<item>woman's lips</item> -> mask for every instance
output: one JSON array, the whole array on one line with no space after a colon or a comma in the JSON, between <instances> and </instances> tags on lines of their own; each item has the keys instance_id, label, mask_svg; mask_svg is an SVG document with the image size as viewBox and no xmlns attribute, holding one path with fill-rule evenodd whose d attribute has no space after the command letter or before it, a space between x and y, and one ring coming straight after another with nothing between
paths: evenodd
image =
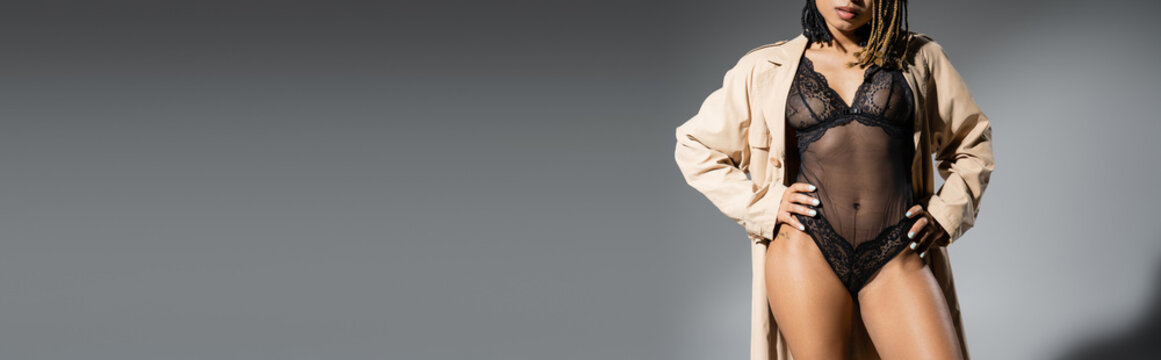
<instances>
[{"instance_id":1,"label":"woman's lips","mask_svg":"<svg viewBox=\"0 0 1161 360\"><path fill-rule=\"evenodd\" d=\"M849 20L854 18L858 14L852 8L846 7L836 7L835 9L838 16L845 20Z\"/></svg>"}]
</instances>

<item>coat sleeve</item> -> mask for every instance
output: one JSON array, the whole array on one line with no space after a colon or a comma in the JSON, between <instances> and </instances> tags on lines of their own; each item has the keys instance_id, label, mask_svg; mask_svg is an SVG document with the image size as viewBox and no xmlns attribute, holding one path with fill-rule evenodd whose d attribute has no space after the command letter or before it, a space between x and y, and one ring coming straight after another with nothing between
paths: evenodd
<instances>
[{"instance_id":1,"label":"coat sleeve","mask_svg":"<svg viewBox=\"0 0 1161 360\"><path fill-rule=\"evenodd\" d=\"M926 209L947 233L951 242L957 240L962 234L973 226L979 211L981 199L990 179L994 166L992 135L989 118L978 107L968 87L951 63L945 51L938 43L932 41L928 44L933 48L927 52L931 83L927 115L930 131L930 147L935 153L936 167L944 182L938 191L929 198Z\"/></svg>"},{"instance_id":2,"label":"coat sleeve","mask_svg":"<svg viewBox=\"0 0 1161 360\"><path fill-rule=\"evenodd\" d=\"M749 85L753 68L753 64L744 57L725 73L722 86L709 94L695 115L676 128L675 160L686 182L701 193L728 218L745 228L749 204L754 192L752 181L747 177L749 161L748 130L751 118Z\"/></svg>"}]
</instances>

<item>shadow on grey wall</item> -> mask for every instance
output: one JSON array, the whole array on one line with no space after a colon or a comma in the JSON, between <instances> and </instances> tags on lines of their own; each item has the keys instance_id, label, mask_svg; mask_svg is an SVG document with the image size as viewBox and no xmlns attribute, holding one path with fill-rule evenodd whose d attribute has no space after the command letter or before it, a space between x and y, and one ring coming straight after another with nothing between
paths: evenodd
<instances>
[{"instance_id":1,"label":"shadow on grey wall","mask_svg":"<svg viewBox=\"0 0 1161 360\"><path fill-rule=\"evenodd\" d=\"M1136 323L1120 331L1095 338L1082 341L1077 345L1066 355L1058 359L1063 360L1118 359L1161 359L1161 264L1158 265L1153 278L1155 279L1153 292L1150 296L1150 304L1145 313L1137 319Z\"/></svg>"}]
</instances>

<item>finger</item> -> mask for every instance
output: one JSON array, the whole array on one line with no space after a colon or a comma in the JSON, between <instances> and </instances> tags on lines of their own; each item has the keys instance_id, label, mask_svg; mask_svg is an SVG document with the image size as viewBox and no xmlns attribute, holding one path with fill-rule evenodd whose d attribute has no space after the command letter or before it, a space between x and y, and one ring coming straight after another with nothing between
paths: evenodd
<instances>
[{"instance_id":1,"label":"finger","mask_svg":"<svg viewBox=\"0 0 1161 360\"><path fill-rule=\"evenodd\" d=\"M922 234L925 227L925 218L920 218L916 220L908 230L907 237L909 241L908 249L919 252L919 246L921 243L922 238Z\"/></svg>"},{"instance_id":2,"label":"finger","mask_svg":"<svg viewBox=\"0 0 1161 360\"><path fill-rule=\"evenodd\" d=\"M919 242L916 250L921 256L921 258L924 257L927 252L932 246L935 234L931 229L924 229Z\"/></svg>"},{"instance_id":3,"label":"finger","mask_svg":"<svg viewBox=\"0 0 1161 360\"><path fill-rule=\"evenodd\" d=\"M913 206L905 213L905 217L910 218L911 218L917 215L922 214L923 209L921 205L917 204Z\"/></svg>"},{"instance_id":4,"label":"finger","mask_svg":"<svg viewBox=\"0 0 1161 360\"><path fill-rule=\"evenodd\" d=\"M805 194L799 193L793 199L798 203L808 205L812 205L816 206L820 204L820 201L816 198Z\"/></svg>"},{"instance_id":5,"label":"finger","mask_svg":"<svg viewBox=\"0 0 1161 360\"><path fill-rule=\"evenodd\" d=\"M801 205L794 205L793 208L796 213L804 215L813 217L813 216L817 215L817 211L809 207Z\"/></svg>"},{"instance_id":6,"label":"finger","mask_svg":"<svg viewBox=\"0 0 1161 360\"><path fill-rule=\"evenodd\" d=\"M917 241L917 236L921 234L923 229L927 226L927 218L920 218L913 223L913 225L909 228L907 236L912 241Z\"/></svg>"},{"instance_id":7,"label":"finger","mask_svg":"<svg viewBox=\"0 0 1161 360\"><path fill-rule=\"evenodd\" d=\"M799 182L792 185L799 191L804 192L811 192L816 191L817 187L811 184L802 182Z\"/></svg>"},{"instance_id":8,"label":"finger","mask_svg":"<svg viewBox=\"0 0 1161 360\"><path fill-rule=\"evenodd\" d=\"M805 226L799 222L796 218L789 213L784 211L779 213L778 217L782 222L802 231L805 231Z\"/></svg>"}]
</instances>

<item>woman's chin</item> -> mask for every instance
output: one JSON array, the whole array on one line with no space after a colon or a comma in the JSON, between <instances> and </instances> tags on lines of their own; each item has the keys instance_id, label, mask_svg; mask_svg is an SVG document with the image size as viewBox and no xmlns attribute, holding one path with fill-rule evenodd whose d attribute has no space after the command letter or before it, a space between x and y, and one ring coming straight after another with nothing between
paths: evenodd
<instances>
[{"instance_id":1,"label":"woman's chin","mask_svg":"<svg viewBox=\"0 0 1161 360\"><path fill-rule=\"evenodd\" d=\"M834 24L834 28L840 31L847 32L852 32L866 24L867 23L855 23L847 22L844 20L840 20L840 23Z\"/></svg>"},{"instance_id":2,"label":"woman's chin","mask_svg":"<svg viewBox=\"0 0 1161 360\"><path fill-rule=\"evenodd\" d=\"M845 20L839 20L838 22L830 24L832 28L845 33L850 33L854 32L865 25L869 25L869 22L855 23L849 22Z\"/></svg>"}]
</instances>

